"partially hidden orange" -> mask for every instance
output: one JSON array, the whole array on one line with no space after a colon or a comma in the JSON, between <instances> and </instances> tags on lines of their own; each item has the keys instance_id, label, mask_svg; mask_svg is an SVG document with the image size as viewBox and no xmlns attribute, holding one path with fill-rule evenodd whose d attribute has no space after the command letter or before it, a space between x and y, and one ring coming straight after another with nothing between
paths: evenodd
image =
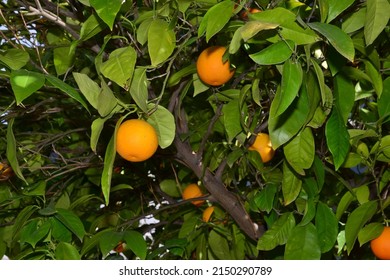
<instances>
[{"instance_id":1,"label":"partially hidden orange","mask_svg":"<svg viewBox=\"0 0 390 280\"><path fill-rule=\"evenodd\" d=\"M390 227L385 225L384 229L381 234L370 242L371 248L372 251L377 258L384 260L390 260Z\"/></svg>"},{"instance_id":2,"label":"partially hidden orange","mask_svg":"<svg viewBox=\"0 0 390 280\"><path fill-rule=\"evenodd\" d=\"M254 142L249 148L249 150L256 150L260 155L263 162L264 163L269 162L274 157L275 151L272 146L269 135L266 133L259 133L256 137L255 141Z\"/></svg>"},{"instance_id":3,"label":"partially hidden orange","mask_svg":"<svg viewBox=\"0 0 390 280\"><path fill-rule=\"evenodd\" d=\"M182 198L185 200L191 199L203 196L203 195L202 191L198 185L198 184L193 183L191 184L190 184L186 187L184 189L182 193ZM190 202L196 206L200 206L206 201L202 200L194 200Z\"/></svg>"},{"instance_id":4,"label":"partially hidden orange","mask_svg":"<svg viewBox=\"0 0 390 280\"><path fill-rule=\"evenodd\" d=\"M212 214L213 214L214 210L214 206L210 206L208 207L203 211L202 215L202 219L205 223L209 222L210 219Z\"/></svg>"}]
</instances>

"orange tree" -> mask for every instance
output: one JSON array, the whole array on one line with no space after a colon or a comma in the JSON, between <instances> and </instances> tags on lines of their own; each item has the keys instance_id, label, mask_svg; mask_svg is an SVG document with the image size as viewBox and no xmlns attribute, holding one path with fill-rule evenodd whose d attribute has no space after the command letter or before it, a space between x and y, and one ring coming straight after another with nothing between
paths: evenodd
<instances>
[{"instance_id":1,"label":"orange tree","mask_svg":"<svg viewBox=\"0 0 390 280\"><path fill-rule=\"evenodd\" d=\"M327 0L287 1L265 0L249 1L185 0L136 1L106 0L10 0L1 2L0 99L0 255L15 259L361 259L375 259L370 249L370 241L378 237L389 222L390 102L390 64L389 27L390 5L388 0L346 1ZM116 151L117 128L127 119L142 119L149 123L157 133L158 149L151 157L139 162L126 161ZM226 47L221 63L229 63L233 76L222 85L210 86L198 78L196 62L201 52L212 45ZM250 148L260 132L269 135L273 153L270 161L262 162L259 152ZM204 202L197 206L182 198L182 191L188 184L199 184ZM203 211L211 205L215 207L209 222L202 221ZM255 8L262 12L241 15Z\"/></svg>"}]
</instances>

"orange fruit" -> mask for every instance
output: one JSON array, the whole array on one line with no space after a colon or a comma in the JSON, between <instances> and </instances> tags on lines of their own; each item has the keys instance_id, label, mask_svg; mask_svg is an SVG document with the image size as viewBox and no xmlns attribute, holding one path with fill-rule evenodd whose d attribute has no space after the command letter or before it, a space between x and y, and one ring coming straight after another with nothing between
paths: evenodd
<instances>
[{"instance_id":1,"label":"orange fruit","mask_svg":"<svg viewBox=\"0 0 390 280\"><path fill-rule=\"evenodd\" d=\"M223 56L226 52L226 48L222 46L211 46L202 51L197 60L196 66L198 75L201 80L205 83L211 86L219 86L224 84L230 80L233 76L235 71L231 69L229 61L223 62Z\"/></svg>"},{"instance_id":2,"label":"orange fruit","mask_svg":"<svg viewBox=\"0 0 390 280\"><path fill-rule=\"evenodd\" d=\"M11 167L10 167L6 164L0 163L0 181L5 181L9 179L13 174L13 171Z\"/></svg>"},{"instance_id":3,"label":"orange fruit","mask_svg":"<svg viewBox=\"0 0 390 280\"><path fill-rule=\"evenodd\" d=\"M257 13L262 11L256 8L249 8L248 10L243 12L241 16L243 18L241 19L247 20L248 18L248 13L252 14Z\"/></svg>"},{"instance_id":4,"label":"orange fruit","mask_svg":"<svg viewBox=\"0 0 390 280\"><path fill-rule=\"evenodd\" d=\"M203 194L200 188L197 184L193 183L194 184L190 184L183 190L182 194L182 198L185 200L203 196ZM196 206L199 206L203 204L204 202L204 200L195 200L190 202Z\"/></svg>"},{"instance_id":5,"label":"orange fruit","mask_svg":"<svg viewBox=\"0 0 390 280\"><path fill-rule=\"evenodd\" d=\"M381 234L370 242L371 248L372 251L377 258L384 260L390 260L390 227L386 226Z\"/></svg>"},{"instance_id":6,"label":"orange fruit","mask_svg":"<svg viewBox=\"0 0 390 280\"><path fill-rule=\"evenodd\" d=\"M144 161L150 158L156 151L158 147L158 136L153 126L147 122L143 120L139 119L133 119L123 122L119 127L116 136L116 150L121 157L131 162L139 162Z\"/></svg>"},{"instance_id":7,"label":"orange fruit","mask_svg":"<svg viewBox=\"0 0 390 280\"><path fill-rule=\"evenodd\" d=\"M209 223L210 218L214 211L214 206L210 206L206 208L203 212L202 216L202 220L207 223L208 221Z\"/></svg>"},{"instance_id":8,"label":"orange fruit","mask_svg":"<svg viewBox=\"0 0 390 280\"><path fill-rule=\"evenodd\" d=\"M254 142L249 148L249 150L256 150L260 155L263 162L264 163L268 162L274 157L275 151L272 147L272 143L271 143L269 135L265 133L259 133L256 137L256 138Z\"/></svg>"}]
</instances>

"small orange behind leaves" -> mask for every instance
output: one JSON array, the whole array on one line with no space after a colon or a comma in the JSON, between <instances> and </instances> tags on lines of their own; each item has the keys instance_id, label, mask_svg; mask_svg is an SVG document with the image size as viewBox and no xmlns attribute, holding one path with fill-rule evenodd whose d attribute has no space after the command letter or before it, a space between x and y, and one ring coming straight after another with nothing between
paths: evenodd
<instances>
[{"instance_id":1,"label":"small orange behind leaves","mask_svg":"<svg viewBox=\"0 0 390 280\"><path fill-rule=\"evenodd\" d=\"M261 158L264 163L268 162L274 157L275 151L272 147L272 143L271 143L269 135L265 133L259 133L256 138L254 143L249 147L249 150L255 150L260 153Z\"/></svg>"},{"instance_id":2,"label":"small orange behind leaves","mask_svg":"<svg viewBox=\"0 0 390 280\"><path fill-rule=\"evenodd\" d=\"M226 51L226 48L222 46L211 46L202 51L197 60L196 66L198 75L201 80L205 83L211 86L219 86L224 84L232 78L234 74L234 70L231 70L229 61L223 61L223 57Z\"/></svg>"},{"instance_id":3,"label":"small orange behind leaves","mask_svg":"<svg viewBox=\"0 0 390 280\"><path fill-rule=\"evenodd\" d=\"M197 184L194 183L189 185L183 190L182 194L182 198L185 200L186 200L203 196L203 194L200 188ZM204 200L195 200L190 202L196 206L199 206L203 204L204 202Z\"/></svg>"},{"instance_id":4,"label":"small orange behind leaves","mask_svg":"<svg viewBox=\"0 0 390 280\"><path fill-rule=\"evenodd\" d=\"M386 226L380 236L370 241L371 249L372 251L377 258L384 260L390 260L390 227Z\"/></svg>"},{"instance_id":5,"label":"small orange behind leaves","mask_svg":"<svg viewBox=\"0 0 390 280\"><path fill-rule=\"evenodd\" d=\"M205 223L209 222L210 218L214 211L214 206L210 206L208 207L204 210L202 215L202 219Z\"/></svg>"},{"instance_id":6,"label":"small orange behind leaves","mask_svg":"<svg viewBox=\"0 0 390 280\"><path fill-rule=\"evenodd\" d=\"M153 126L147 122L143 120L139 119L132 119L124 122L119 126L116 137L116 149L119 155L125 159L131 162L139 162L144 161L150 158L156 151L158 147L158 136Z\"/></svg>"}]
</instances>

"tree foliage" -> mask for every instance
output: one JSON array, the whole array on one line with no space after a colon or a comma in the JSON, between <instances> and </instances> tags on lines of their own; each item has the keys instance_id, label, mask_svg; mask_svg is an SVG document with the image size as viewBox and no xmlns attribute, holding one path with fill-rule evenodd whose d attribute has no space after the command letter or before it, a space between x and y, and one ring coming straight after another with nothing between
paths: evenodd
<instances>
[{"instance_id":1,"label":"tree foliage","mask_svg":"<svg viewBox=\"0 0 390 280\"><path fill-rule=\"evenodd\" d=\"M9 0L1 1L0 96L0 254L15 259L282 259L373 259L369 244L389 221L390 105L390 31L389 27L390 5L388 0L345 1L325 0L290 1L270 0L243 1L191 0L130 1L76 0ZM130 163L120 158L115 149L115 133L122 121L130 118L142 118L151 123L158 133L159 149L151 159L140 163ZM195 62L201 51L212 44L227 47L225 56L235 69L235 76L222 87L209 87L197 77ZM248 149L259 132L268 133L276 153L271 162L263 163L258 153ZM206 203L198 207L181 199L182 189L192 183L200 183ZM202 211L210 205L216 206L209 222L202 222ZM254 7L262 11L257 13L247 12Z\"/></svg>"}]
</instances>

